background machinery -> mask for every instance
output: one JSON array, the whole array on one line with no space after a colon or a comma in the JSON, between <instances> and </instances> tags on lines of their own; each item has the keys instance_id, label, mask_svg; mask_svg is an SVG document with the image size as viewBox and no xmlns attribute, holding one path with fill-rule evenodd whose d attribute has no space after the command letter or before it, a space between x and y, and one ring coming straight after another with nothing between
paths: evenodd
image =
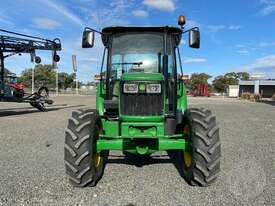
<instances>
[{"instance_id":1,"label":"background machinery","mask_svg":"<svg viewBox=\"0 0 275 206\"><path fill-rule=\"evenodd\" d=\"M0 73L0 101L15 102L21 103L22 102L28 103L41 111L45 111L45 107L44 104L51 104L54 102L49 99L49 91L47 87L40 87L37 92L29 94L24 91L24 85L16 82L16 74L7 74L5 70L5 59L14 55L25 53L29 53L31 57L31 61L33 61L36 63L41 63L41 58L35 54L36 50L48 50L53 52L53 63L59 62L60 58L56 52L61 50L61 43L59 39L50 40L33 36L22 34L0 29L0 32L6 34L12 35L14 36L0 35L0 58L1 62Z\"/></svg>"},{"instance_id":2,"label":"background machinery","mask_svg":"<svg viewBox=\"0 0 275 206\"><path fill-rule=\"evenodd\" d=\"M194 97L200 96L203 97L210 97L208 85L207 83L202 83L194 85L193 94Z\"/></svg>"}]
</instances>

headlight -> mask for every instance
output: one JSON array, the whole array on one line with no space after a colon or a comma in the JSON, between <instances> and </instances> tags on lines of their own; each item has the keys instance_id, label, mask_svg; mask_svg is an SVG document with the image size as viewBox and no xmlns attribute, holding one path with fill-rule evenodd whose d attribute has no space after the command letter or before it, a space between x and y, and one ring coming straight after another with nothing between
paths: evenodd
<instances>
[{"instance_id":1,"label":"headlight","mask_svg":"<svg viewBox=\"0 0 275 206\"><path fill-rule=\"evenodd\" d=\"M123 87L123 92L126 93L138 93L138 85L136 84L124 84Z\"/></svg>"},{"instance_id":2,"label":"headlight","mask_svg":"<svg viewBox=\"0 0 275 206\"><path fill-rule=\"evenodd\" d=\"M146 92L150 94L150 93L153 94L157 94L161 93L161 84L147 84L146 87Z\"/></svg>"}]
</instances>

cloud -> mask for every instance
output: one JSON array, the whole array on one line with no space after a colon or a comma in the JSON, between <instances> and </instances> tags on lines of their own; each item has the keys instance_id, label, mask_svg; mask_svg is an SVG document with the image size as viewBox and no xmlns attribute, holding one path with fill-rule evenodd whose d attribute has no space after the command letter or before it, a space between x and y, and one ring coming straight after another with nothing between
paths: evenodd
<instances>
[{"instance_id":1,"label":"cloud","mask_svg":"<svg viewBox=\"0 0 275 206\"><path fill-rule=\"evenodd\" d=\"M194 64L203 63L207 62L207 59L203 58L185 58L184 60L183 58L183 63L186 64Z\"/></svg>"},{"instance_id":2,"label":"cloud","mask_svg":"<svg viewBox=\"0 0 275 206\"><path fill-rule=\"evenodd\" d=\"M224 25L206 25L206 28L209 32L214 33L221 31L226 29L226 26Z\"/></svg>"},{"instance_id":3,"label":"cloud","mask_svg":"<svg viewBox=\"0 0 275 206\"><path fill-rule=\"evenodd\" d=\"M266 56L262 58L257 59L256 62L246 67L254 69L266 68L270 68L275 69L275 55L268 55L270 56Z\"/></svg>"},{"instance_id":4,"label":"cloud","mask_svg":"<svg viewBox=\"0 0 275 206\"><path fill-rule=\"evenodd\" d=\"M239 48L245 48L247 46L243 44L237 44L236 47Z\"/></svg>"},{"instance_id":5,"label":"cloud","mask_svg":"<svg viewBox=\"0 0 275 206\"><path fill-rule=\"evenodd\" d=\"M248 65L245 65L242 67L241 68L246 70L250 72L251 73L263 73L269 78L274 78L275 76L275 55L271 55L260 58L256 59L257 60L253 63Z\"/></svg>"},{"instance_id":6,"label":"cloud","mask_svg":"<svg viewBox=\"0 0 275 206\"><path fill-rule=\"evenodd\" d=\"M242 50L237 50L237 53L242 54L249 54L249 51L245 49L240 49Z\"/></svg>"},{"instance_id":7,"label":"cloud","mask_svg":"<svg viewBox=\"0 0 275 206\"><path fill-rule=\"evenodd\" d=\"M142 10L136 10L132 11L132 14L137 17L144 17L142 18L148 17L148 13L146 11Z\"/></svg>"},{"instance_id":8,"label":"cloud","mask_svg":"<svg viewBox=\"0 0 275 206\"><path fill-rule=\"evenodd\" d=\"M275 0L260 0L260 4L264 6L263 7L260 11L260 14L264 16L272 14L274 11L275 13Z\"/></svg>"},{"instance_id":9,"label":"cloud","mask_svg":"<svg viewBox=\"0 0 275 206\"><path fill-rule=\"evenodd\" d=\"M84 27L85 24L84 23L79 17L72 12L67 9L66 7L61 4L55 2L51 0L41 0L41 2L42 2L48 6L49 7L55 10L60 14L72 21L78 25L82 27Z\"/></svg>"},{"instance_id":10,"label":"cloud","mask_svg":"<svg viewBox=\"0 0 275 206\"><path fill-rule=\"evenodd\" d=\"M92 78L94 74L99 73L100 69L103 51L103 46L100 42L100 38L102 38L98 35L95 35L95 44L93 49L82 49L81 46L81 37L64 39L62 42L62 46L63 46L62 50L60 54L62 58L59 64L59 67L60 71L65 71L71 73L72 71L72 62L72 54L73 54L77 55L76 59L77 59L78 72L77 74L79 79L84 82L92 81ZM105 57L105 61L106 63L106 59Z\"/></svg>"},{"instance_id":11,"label":"cloud","mask_svg":"<svg viewBox=\"0 0 275 206\"><path fill-rule=\"evenodd\" d=\"M129 15L131 15L131 13L129 13L129 9L130 11L134 5L134 1L132 0L113 0L112 2L107 5L104 5L104 7L99 7L95 10L92 12L88 11L88 16L90 17L97 28L101 28L105 26L116 25L125 25L129 24Z\"/></svg>"},{"instance_id":12,"label":"cloud","mask_svg":"<svg viewBox=\"0 0 275 206\"><path fill-rule=\"evenodd\" d=\"M197 22L193 20L187 20L186 23L186 27L190 28L195 27L200 27L200 24Z\"/></svg>"},{"instance_id":13,"label":"cloud","mask_svg":"<svg viewBox=\"0 0 275 206\"><path fill-rule=\"evenodd\" d=\"M61 24L58 22L54 20L46 18L37 18L33 19L34 26L41 29L46 29L51 30L56 28L60 26Z\"/></svg>"},{"instance_id":14,"label":"cloud","mask_svg":"<svg viewBox=\"0 0 275 206\"><path fill-rule=\"evenodd\" d=\"M271 42L261 42L256 45L259 47L271 47L275 46L275 41Z\"/></svg>"},{"instance_id":15,"label":"cloud","mask_svg":"<svg viewBox=\"0 0 275 206\"><path fill-rule=\"evenodd\" d=\"M233 31L237 31L241 29L243 27L239 25L224 25L220 24L222 25L202 25L202 27L204 27L208 32L212 33L216 33L222 31L228 30Z\"/></svg>"},{"instance_id":16,"label":"cloud","mask_svg":"<svg viewBox=\"0 0 275 206\"><path fill-rule=\"evenodd\" d=\"M246 54L252 52L250 51L261 50L268 48L269 47L274 47L275 45L275 41L271 41L269 42L265 41L262 41L258 42L250 42L239 44L238 44L235 46L237 50L237 53Z\"/></svg>"},{"instance_id":17,"label":"cloud","mask_svg":"<svg viewBox=\"0 0 275 206\"><path fill-rule=\"evenodd\" d=\"M163 11L169 11L171 12L175 10L175 5L173 0L143 0L143 2L142 3L147 6L151 8L152 8Z\"/></svg>"},{"instance_id":18,"label":"cloud","mask_svg":"<svg viewBox=\"0 0 275 206\"><path fill-rule=\"evenodd\" d=\"M227 28L230 30L240 30L242 27L243 26L237 25L231 25Z\"/></svg>"}]
</instances>

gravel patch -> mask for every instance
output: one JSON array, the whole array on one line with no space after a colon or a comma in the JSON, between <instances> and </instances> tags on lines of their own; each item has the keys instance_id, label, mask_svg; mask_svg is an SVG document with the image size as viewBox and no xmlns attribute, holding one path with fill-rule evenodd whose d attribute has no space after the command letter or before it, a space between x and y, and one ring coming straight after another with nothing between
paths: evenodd
<instances>
[{"instance_id":1,"label":"gravel patch","mask_svg":"<svg viewBox=\"0 0 275 206\"><path fill-rule=\"evenodd\" d=\"M73 188L69 183L65 173L63 159L64 130L72 110L83 107L95 107L95 96L85 97L64 96L62 97L54 97L55 102L46 113L40 113L26 104L0 103L0 206L5 205L79 205L120 206L133 205L137 206L152 205L177 205L181 206L198 205L275 205L275 156L274 152L275 144L275 106L263 103L253 103L234 99L220 98L190 98L189 103L190 107L203 107L211 109L216 114L219 125L222 148L221 172L217 182L208 188L191 187L181 178L173 163L165 152L153 154L152 159L136 161L127 160L120 152L111 152L103 177L95 188Z\"/></svg>"}]
</instances>

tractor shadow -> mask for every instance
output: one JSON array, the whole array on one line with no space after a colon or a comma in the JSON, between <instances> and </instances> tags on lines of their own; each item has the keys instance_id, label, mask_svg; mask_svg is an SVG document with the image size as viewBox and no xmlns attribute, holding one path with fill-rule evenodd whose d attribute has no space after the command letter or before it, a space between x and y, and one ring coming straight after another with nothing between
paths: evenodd
<instances>
[{"instance_id":1,"label":"tractor shadow","mask_svg":"<svg viewBox=\"0 0 275 206\"><path fill-rule=\"evenodd\" d=\"M54 105L51 105L46 107L46 112L42 112L33 107L16 108L0 109L0 117L12 116L23 115L35 113L44 113L56 111L64 109L72 108L76 108L86 106L84 105L75 105L69 106L66 104L58 104Z\"/></svg>"},{"instance_id":2,"label":"tractor shadow","mask_svg":"<svg viewBox=\"0 0 275 206\"><path fill-rule=\"evenodd\" d=\"M267 105L275 106L275 101L274 100L272 101L262 101L259 103L269 104Z\"/></svg>"},{"instance_id":3,"label":"tractor shadow","mask_svg":"<svg viewBox=\"0 0 275 206\"><path fill-rule=\"evenodd\" d=\"M125 155L112 155L114 154L109 155L107 160L107 164L123 164L130 165L138 167L142 167L147 165L160 164L173 164L177 170L180 175L180 176L184 177L183 169L183 165L181 162L180 155L176 152L167 152L167 155L159 155L155 154L151 155L135 155L126 153Z\"/></svg>"},{"instance_id":4,"label":"tractor shadow","mask_svg":"<svg viewBox=\"0 0 275 206\"><path fill-rule=\"evenodd\" d=\"M151 156L145 155L139 155L127 154L125 155L109 155L107 162L107 164L121 164L130 165L138 167L142 167L147 165L158 164L167 164L171 163L171 160L170 160L168 155L155 155Z\"/></svg>"}]
</instances>

